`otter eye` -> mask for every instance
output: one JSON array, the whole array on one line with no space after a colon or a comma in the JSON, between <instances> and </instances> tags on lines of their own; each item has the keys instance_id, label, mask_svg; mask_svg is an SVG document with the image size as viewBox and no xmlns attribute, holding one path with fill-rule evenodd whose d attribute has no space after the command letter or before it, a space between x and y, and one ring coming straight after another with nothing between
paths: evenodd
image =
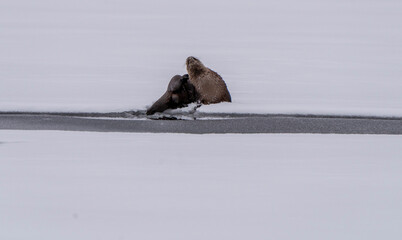
<instances>
[{"instance_id":1,"label":"otter eye","mask_svg":"<svg viewBox=\"0 0 402 240\"><path fill-rule=\"evenodd\" d=\"M171 99L174 103L179 103L179 98L178 94L172 94Z\"/></svg>"}]
</instances>

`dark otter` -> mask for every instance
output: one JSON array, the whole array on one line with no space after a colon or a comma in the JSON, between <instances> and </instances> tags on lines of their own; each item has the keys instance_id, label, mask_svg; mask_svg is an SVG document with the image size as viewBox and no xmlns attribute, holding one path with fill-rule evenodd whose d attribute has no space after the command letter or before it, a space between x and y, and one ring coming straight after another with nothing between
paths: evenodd
<instances>
[{"instance_id":1,"label":"dark otter","mask_svg":"<svg viewBox=\"0 0 402 240\"><path fill-rule=\"evenodd\" d=\"M168 109L174 109L184 107L188 104L197 101L197 93L194 86L189 82L189 78L188 74L181 76L176 74L170 81L166 92L147 110L146 114L151 115L157 112L162 112Z\"/></svg>"},{"instance_id":2,"label":"dark otter","mask_svg":"<svg viewBox=\"0 0 402 240\"><path fill-rule=\"evenodd\" d=\"M231 102L231 96L225 83L221 76L219 74L203 65L201 61L194 57L189 56L186 61L187 70L190 78L190 83L194 85L196 90L199 95L199 100L204 104L210 104L222 102Z\"/></svg>"}]
</instances>

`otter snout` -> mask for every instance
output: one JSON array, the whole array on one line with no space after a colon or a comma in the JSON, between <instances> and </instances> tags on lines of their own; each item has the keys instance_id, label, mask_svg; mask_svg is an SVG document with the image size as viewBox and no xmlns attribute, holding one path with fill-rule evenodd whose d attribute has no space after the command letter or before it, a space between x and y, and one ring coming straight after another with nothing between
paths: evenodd
<instances>
[{"instance_id":1,"label":"otter snout","mask_svg":"<svg viewBox=\"0 0 402 240\"><path fill-rule=\"evenodd\" d=\"M192 63L195 62L199 62L199 59L196 58L192 56L189 56L186 60L186 64L187 66Z\"/></svg>"}]
</instances>

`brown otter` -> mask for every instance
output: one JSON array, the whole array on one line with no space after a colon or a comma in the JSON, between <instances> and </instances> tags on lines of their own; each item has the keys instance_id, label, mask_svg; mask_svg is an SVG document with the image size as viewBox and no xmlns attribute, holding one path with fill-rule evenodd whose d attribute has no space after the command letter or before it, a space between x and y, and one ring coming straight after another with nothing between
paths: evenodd
<instances>
[{"instance_id":1,"label":"brown otter","mask_svg":"<svg viewBox=\"0 0 402 240\"><path fill-rule=\"evenodd\" d=\"M194 85L196 90L198 93L200 102L204 104L210 104L222 102L231 102L231 96L225 83L221 76L219 74L203 65L201 61L194 57L189 56L186 61L187 70L190 78L190 83Z\"/></svg>"},{"instance_id":2,"label":"brown otter","mask_svg":"<svg viewBox=\"0 0 402 240\"><path fill-rule=\"evenodd\" d=\"M189 82L189 78L188 74L181 76L176 74L170 81L166 92L147 110L146 114L151 115L157 112L162 112L168 109L174 109L187 106L187 104L197 101L198 97L197 93L194 86Z\"/></svg>"}]
</instances>

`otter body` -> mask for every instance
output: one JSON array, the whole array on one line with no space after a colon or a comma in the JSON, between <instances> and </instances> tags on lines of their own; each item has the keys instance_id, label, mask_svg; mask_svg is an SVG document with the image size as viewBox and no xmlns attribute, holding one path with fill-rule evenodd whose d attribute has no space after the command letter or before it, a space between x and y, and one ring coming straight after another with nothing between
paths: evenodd
<instances>
[{"instance_id":1,"label":"otter body","mask_svg":"<svg viewBox=\"0 0 402 240\"><path fill-rule=\"evenodd\" d=\"M221 76L219 74L203 65L201 61L194 57L187 57L186 64L189 77L189 81L195 88L198 94L198 99L201 103L206 104L210 104L222 102L231 102L231 96L225 83Z\"/></svg>"},{"instance_id":2,"label":"otter body","mask_svg":"<svg viewBox=\"0 0 402 240\"><path fill-rule=\"evenodd\" d=\"M220 75L212 70L204 66L201 61L194 57L188 57L186 63L188 74L181 76L176 74L170 81L167 90L146 112L147 115L151 115L157 112L162 112L168 109L174 109L184 107L188 104L194 102L205 104L212 104L222 102L231 102L231 96L225 83Z\"/></svg>"},{"instance_id":3,"label":"otter body","mask_svg":"<svg viewBox=\"0 0 402 240\"><path fill-rule=\"evenodd\" d=\"M187 104L197 101L198 97L197 93L194 86L189 82L189 76L186 74L182 76L176 74L170 81L166 92L147 110L146 114L151 115L157 112L162 112L168 109L174 109L187 106Z\"/></svg>"}]
</instances>

